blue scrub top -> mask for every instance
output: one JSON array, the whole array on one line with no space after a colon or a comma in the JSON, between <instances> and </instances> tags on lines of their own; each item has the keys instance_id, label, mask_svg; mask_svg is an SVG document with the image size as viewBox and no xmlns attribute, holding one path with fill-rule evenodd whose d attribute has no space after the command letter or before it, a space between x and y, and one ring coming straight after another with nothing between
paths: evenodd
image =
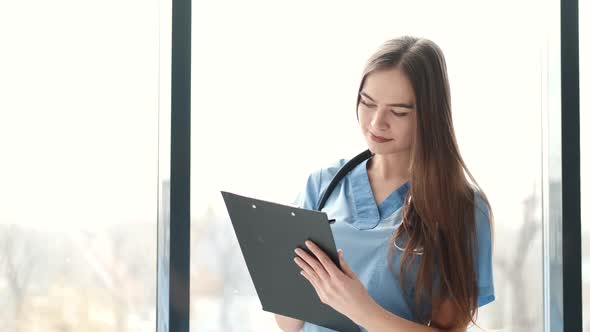
<instances>
[{"instance_id":1,"label":"blue scrub top","mask_svg":"<svg viewBox=\"0 0 590 332\"><path fill-rule=\"evenodd\" d=\"M335 223L331 225L336 247L343 250L344 258L363 283L371 296L379 305L396 315L415 322L420 322L412 313L415 278L420 256L416 257L411 266L411 276L404 279L404 285L411 288L405 293L400 287L398 275L402 252L396 249L391 260L394 275L388 267L388 253L391 236L401 222L403 202L410 185L408 181L393 192L377 207L372 191L367 171L367 159L352 170L338 183L322 210L331 219L336 219ZM477 239L475 261L478 290L478 306L482 306L495 300L492 267L492 248L488 209L480 195L475 193L475 218ZM339 161L311 173L304 188L297 196L293 204L301 208L317 210L320 198L337 172L349 160L341 159ZM305 322L302 332L325 332L333 330ZM402 241L397 243L400 248L405 248ZM428 310L430 304L426 304L421 310Z\"/></svg>"}]
</instances>

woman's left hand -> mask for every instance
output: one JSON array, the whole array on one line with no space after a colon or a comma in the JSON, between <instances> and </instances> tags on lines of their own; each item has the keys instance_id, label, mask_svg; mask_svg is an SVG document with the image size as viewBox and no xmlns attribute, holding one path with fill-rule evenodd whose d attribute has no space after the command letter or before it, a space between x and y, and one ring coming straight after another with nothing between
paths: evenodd
<instances>
[{"instance_id":1,"label":"woman's left hand","mask_svg":"<svg viewBox=\"0 0 590 332\"><path fill-rule=\"evenodd\" d=\"M302 270L301 274L312 284L322 303L326 304L342 314L346 316L358 324L361 318L366 318L366 313L375 303L360 280L345 261L341 250L338 251L339 259L342 270L339 269L325 253L316 244L311 241L306 241L306 245L315 256L310 255L304 250L299 248L295 249L295 253L299 256L294 258L296 263Z\"/></svg>"}]
</instances>

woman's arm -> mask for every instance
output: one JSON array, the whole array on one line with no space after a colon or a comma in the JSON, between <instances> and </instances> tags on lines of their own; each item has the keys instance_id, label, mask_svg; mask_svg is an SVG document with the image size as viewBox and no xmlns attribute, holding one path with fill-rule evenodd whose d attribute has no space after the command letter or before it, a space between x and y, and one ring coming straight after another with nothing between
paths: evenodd
<instances>
[{"instance_id":1,"label":"woman's arm","mask_svg":"<svg viewBox=\"0 0 590 332\"><path fill-rule=\"evenodd\" d=\"M277 314L275 314L275 319L280 329L285 332L299 332L303 326L303 321Z\"/></svg>"},{"instance_id":2,"label":"woman's arm","mask_svg":"<svg viewBox=\"0 0 590 332\"><path fill-rule=\"evenodd\" d=\"M410 321L395 315L385 309L374 302L373 307L367 311L369 314L364 316L364 320L356 323L362 326L370 332L378 332L382 331L393 332L441 332L445 331L461 332L466 331L466 327L451 329L444 327L451 323L454 317L451 302L447 300L437 305L438 309L434 310L432 320L430 326L428 326Z\"/></svg>"}]
</instances>

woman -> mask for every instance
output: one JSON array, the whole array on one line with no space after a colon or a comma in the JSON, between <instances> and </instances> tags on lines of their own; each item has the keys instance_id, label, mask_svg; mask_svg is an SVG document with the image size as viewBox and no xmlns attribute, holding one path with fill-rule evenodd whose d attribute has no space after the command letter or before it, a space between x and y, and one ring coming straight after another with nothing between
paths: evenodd
<instances>
[{"instance_id":1,"label":"woman","mask_svg":"<svg viewBox=\"0 0 590 332\"><path fill-rule=\"evenodd\" d=\"M331 226L339 253L341 270L313 243L306 244L313 256L300 249L295 250L295 262L323 302L352 320L364 331L464 331L470 322L475 323L478 308L494 300L492 264L493 216L487 198L467 168L459 152L452 123L450 93L444 57L439 47L430 40L405 36L385 42L368 61L360 84L357 102L357 119L372 156L348 173L338 184L322 210L336 222ZM296 205L307 209L316 209L320 197L338 170L347 160L342 160L311 173L303 191L297 196ZM277 324L285 331L331 331L325 328L276 314Z\"/></svg>"}]
</instances>

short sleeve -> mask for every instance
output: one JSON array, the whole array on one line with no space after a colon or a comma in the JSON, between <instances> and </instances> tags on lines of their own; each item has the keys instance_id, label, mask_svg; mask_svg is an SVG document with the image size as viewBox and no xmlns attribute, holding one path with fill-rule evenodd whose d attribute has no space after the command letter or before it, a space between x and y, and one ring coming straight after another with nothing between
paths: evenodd
<instances>
[{"instance_id":1,"label":"short sleeve","mask_svg":"<svg viewBox=\"0 0 590 332\"><path fill-rule=\"evenodd\" d=\"M489 215L489 210L487 205L479 193L475 193L475 211L476 233L475 257L476 275L478 291L478 300L477 298L478 308L495 300L493 280L492 240L492 232Z\"/></svg>"},{"instance_id":2,"label":"short sleeve","mask_svg":"<svg viewBox=\"0 0 590 332\"><path fill-rule=\"evenodd\" d=\"M315 210L319 202L319 194L321 175L321 169L319 169L309 174L309 175L305 184L292 202L297 207L311 210Z\"/></svg>"}]
</instances>

